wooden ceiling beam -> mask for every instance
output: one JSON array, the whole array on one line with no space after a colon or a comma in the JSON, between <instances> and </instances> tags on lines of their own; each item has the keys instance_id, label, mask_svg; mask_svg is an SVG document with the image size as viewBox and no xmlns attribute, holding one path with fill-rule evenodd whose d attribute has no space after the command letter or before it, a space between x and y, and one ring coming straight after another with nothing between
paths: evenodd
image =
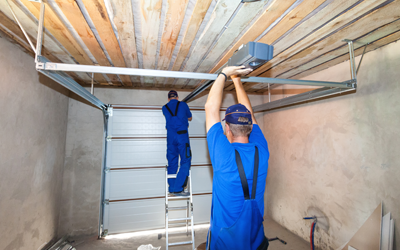
<instances>
[{"instance_id":1,"label":"wooden ceiling beam","mask_svg":"<svg viewBox=\"0 0 400 250\"><path fill-rule=\"evenodd\" d=\"M299 74L304 71L306 71L319 65L343 55L348 55L349 51L348 50L348 46L346 45L335 50L327 53L311 61L291 70L279 75L280 78L289 78L295 75ZM400 19L389 24L383 26L379 28L356 40L357 42L354 43L354 48L357 49L361 47L365 44L371 43L389 35L400 30Z\"/></svg>"},{"instance_id":2,"label":"wooden ceiling beam","mask_svg":"<svg viewBox=\"0 0 400 250\"><path fill-rule=\"evenodd\" d=\"M126 67L126 65L117 39L115 35L108 16L107 10L105 4L103 0L82 0L87 11L90 17L93 22L100 37L111 59L114 66L119 67ZM129 76L123 75L119 76L125 86L133 86Z\"/></svg>"},{"instance_id":3,"label":"wooden ceiling beam","mask_svg":"<svg viewBox=\"0 0 400 250\"><path fill-rule=\"evenodd\" d=\"M257 41L261 43L271 44L274 42L292 28L299 23L306 17L320 6L326 1L324 0L315 0L311 1L304 1L291 11L275 26L265 35L261 39Z\"/></svg>"},{"instance_id":4,"label":"wooden ceiling beam","mask_svg":"<svg viewBox=\"0 0 400 250\"><path fill-rule=\"evenodd\" d=\"M110 0L112 7L114 16L113 21L117 29L123 57L125 61L127 67L132 68L139 68L138 63L138 58L136 44L135 29L133 16L132 5L131 1ZM134 87L141 86L140 76L130 76L132 82Z\"/></svg>"},{"instance_id":5,"label":"wooden ceiling beam","mask_svg":"<svg viewBox=\"0 0 400 250\"><path fill-rule=\"evenodd\" d=\"M78 63L85 65L93 65L93 63L83 49L78 43L56 14L50 6L46 4L44 20L44 26L58 41L71 55ZM18 0L39 20L40 12L40 3L33 2L26 0ZM96 73L95 80L99 82L106 81L102 75Z\"/></svg>"},{"instance_id":6,"label":"wooden ceiling beam","mask_svg":"<svg viewBox=\"0 0 400 250\"><path fill-rule=\"evenodd\" d=\"M111 65L93 33L80 10L78 5L76 1L64 0L54 0L68 20L72 26L78 34L100 66L111 66ZM117 76L115 75L108 74L110 81L118 86L120 82ZM99 82L107 82L104 78ZM97 77L97 75L94 76Z\"/></svg>"},{"instance_id":7,"label":"wooden ceiling beam","mask_svg":"<svg viewBox=\"0 0 400 250\"><path fill-rule=\"evenodd\" d=\"M330 35L335 35L335 31L340 31L340 29L352 23L354 19L359 18L386 1L387 0L378 0L374 1L364 1L331 20L327 24L308 35L303 39L299 41L293 41L292 45L285 43L285 45L290 47L281 47L281 43L277 43L274 47L275 51L274 58L250 74L253 76L259 75L277 65L301 52L303 50L318 43L322 40L330 39ZM306 22L305 21L304 25L310 25L318 28L317 24L321 22L317 20L311 19ZM324 18L323 13L317 16L323 18ZM333 8L337 13L341 10Z\"/></svg>"},{"instance_id":8,"label":"wooden ceiling beam","mask_svg":"<svg viewBox=\"0 0 400 250\"><path fill-rule=\"evenodd\" d=\"M182 24L185 14L186 9L188 4L188 0L168 0L168 8L165 20L165 24L161 41L161 45L158 62L157 69L162 70L168 70L169 66L172 56L173 51L175 47Z\"/></svg>"},{"instance_id":9,"label":"wooden ceiling beam","mask_svg":"<svg viewBox=\"0 0 400 250\"><path fill-rule=\"evenodd\" d=\"M326 38L290 57L290 60L283 61L283 57L281 63L261 74L262 77L276 77L287 71L288 71L308 62L328 52L345 45L342 40L347 39L354 40L384 25L399 19L398 13L400 13L400 1L395 1L385 6L376 10L363 17L355 22L353 22L349 25ZM275 63L271 60L265 64L265 67L271 67ZM258 73L252 73L251 76Z\"/></svg>"},{"instance_id":10,"label":"wooden ceiling beam","mask_svg":"<svg viewBox=\"0 0 400 250\"><path fill-rule=\"evenodd\" d=\"M227 63L229 59L233 54L240 46L256 39L260 35L277 19L297 0L289 0L281 1L275 0L264 12L257 20L252 26L235 44L225 55L218 63L210 72L211 73L216 71L226 63Z\"/></svg>"},{"instance_id":11,"label":"wooden ceiling beam","mask_svg":"<svg viewBox=\"0 0 400 250\"><path fill-rule=\"evenodd\" d=\"M293 79L301 79L315 73L333 66L343 62L349 60L349 56L350 55L346 54L326 62L322 64L318 65L292 77L290 78ZM366 53L377 49L383 46L385 46L393 42L400 40L400 31L397 31L397 32L382 38L368 45L367 50L366 48ZM359 48L355 50L355 56L358 56L362 54L364 50L364 47L359 47ZM361 71L363 67L362 64L360 69Z\"/></svg>"},{"instance_id":12,"label":"wooden ceiling beam","mask_svg":"<svg viewBox=\"0 0 400 250\"><path fill-rule=\"evenodd\" d=\"M158 57L157 69L162 70L168 70L172 57L174 50L178 40L178 36L180 32L185 15L189 0L167 0L167 7L163 30L161 40L160 49ZM156 87L164 86L165 78L154 78L155 86ZM173 78L169 79L173 81Z\"/></svg>"},{"instance_id":13,"label":"wooden ceiling beam","mask_svg":"<svg viewBox=\"0 0 400 250\"><path fill-rule=\"evenodd\" d=\"M162 0L133 0L133 8L140 10L140 11L135 12L140 14L140 31L141 37L137 37L136 39L141 39L142 48L141 48L143 69L155 69L156 53L157 55L158 37L159 29L161 18L162 4ZM152 77L143 77L144 85L146 87L153 86L154 78Z\"/></svg>"},{"instance_id":14,"label":"wooden ceiling beam","mask_svg":"<svg viewBox=\"0 0 400 250\"><path fill-rule=\"evenodd\" d=\"M179 71L182 65L186 58L189 53L200 27L213 0L200 0L202 1L197 1L194 7L193 12L190 19L183 39L177 55L172 68L173 71ZM172 87L173 83L176 80L172 78L167 80L167 82L165 86Z\"/></svg>"},{"instance_id":15,"label":"wooden ceiling beam","mask_svg":"<svg viewBox=\"0 0 400 250\"><path fill-rule=\"evenodd\" d=\"M75 62L68 53L64 50L45 32L43 38L43 45L49 53L47 55L43 53L47 58L51 59L50 55L58 58L61 62L66 63L75 64ZM21 5L17 5L12 1L9 2L15 14L29 36L34 38L30 40L37 42L36 39L38 27L34 20L34 17L29 16L20 9ZM0 9L4 14L5 18L1 18L0 21L2 23L6 22L6 20L15 20L7 5L5 1L0 1ZM80 79L89 81L90 77L85 73L76 73ZM15 24L18 30L20 29L18 25ZM22 37L22 41L26 39L25 37Z\"/></svg>"},{"instance_id":16,"label":"wooden ceiling beam","mask_svg":"<svg viewBox=\"0 0 400 250\"><path fill-rule=\"evenodd\" d=\"M0 29L4 34L8 36L9 40L22 48L29 55L35 58L35 53L27 42L25 37L18 25L16 24L0 11L0 19L1 21L0 25ZM50 53L44 46L42 49L42 55L48 59L54 62L60 63L61 61ZM76 81L80 84L84 84L83 83L82 79L78 77L74 72L67 73ZM35 47L36 42L33 37L29 36Z\"/></svg>"},{"instance_id":17,"label":"wooden ceiling beam","mask_svg":"<svg viewBox=\"0 0 400 250\"><path fill-rule=\"evenodd\" d=\"M216 44L208 54L197 70L196 72L203 72L208 73L210 69L215 65L217 61L230 46L231 46L233 38L238 37L242 32L259 12L263 9L264 5L269 1L267 0L257 2L253 3L245 3L238 12L235 17L229 25L229 26L218 40ZM198 80L191 80L187 86L192 87L202 81Z\"/></svg>"},{"instance_id":18,"label":"wooden ceiling beam","mask_svg":"<svg viewBox=\"0 0 400 250\"><path fill-rule=\"evenodd\" d=\"M195 72L196 68L203 57L220 33L223 31L226 24L229 20L239 5L241 1L239 0L219 0L217 3L208 23L207 26L201 35L184 67L183 71L190 72ZM185 79L179 79L176 84L181 88L185 88L187 80Z\"/></svg>"},{"instance_id":19,"label":"wooden ceiling beam","mask_svg":"<svg viewBox=\"0 0 400 250\"><path fill-rule=\"evenodd\" d=\"M280 20L281 21L277 24L262 37L258 42L269 44L271 44L281 37L287 32L300 22L311 13L322 5L326 0L315 0L313 1L303 1ZM247 91L264 85L255 83L246 83L243 88ZM225 90L232 90L233 86L230 84L225 87Z\"/></svg>"},{"instance_id":20,"label":"wooden ceiling beam","mask_svg":"<svg viewBox=\"0 0 400 250\"><path fill-rule=\"evenodd\" d=\"M185 34L180 48L172 69L174 71L180 71L181 66L189 52L191 45L194 40L202 22L203 22L205 16L210 5L213 0L198 0L195 6Z\"/></svg>"}]
</instances>

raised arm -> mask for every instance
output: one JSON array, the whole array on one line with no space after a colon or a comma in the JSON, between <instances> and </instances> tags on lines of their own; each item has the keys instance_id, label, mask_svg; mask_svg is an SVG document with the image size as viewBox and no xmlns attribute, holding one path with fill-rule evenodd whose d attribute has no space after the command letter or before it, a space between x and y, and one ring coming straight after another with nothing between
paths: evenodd
<instances>
[{"instance_id":1,"label":"raised arm","mask_svg":"<svg viewBox=\"0 0 400 250\"><path fill-rule=\"evenodd\" d=\"M244 105L251 112L252 116L253 124L257 124L251 104L247 94L245 91L240 79L241 78L235 75L232 75L231 77L233 82L234 82L235 87L238 100L238 102Z\"/></svg>"},{"instance_id":2,"label":"raised arm","mask_svg":"<svg viewBox=\"0 0 400 250\"><path fill-rule=\"evenodd\" d=\"M206 128L208 132L211 127L215 124L221 121L220 116L220 111L222 100L223 93L223 89L225 84L225 80L226 80L224 75L220 74L214 83L209 93L207 101L205 105L206 119ZM234 75L241 75L250 73L253 70L249 69L245 69L241 66L238 67L234 66L229 67L225 67L222 71L227 77Z\"/></svg>"}]
</instances>

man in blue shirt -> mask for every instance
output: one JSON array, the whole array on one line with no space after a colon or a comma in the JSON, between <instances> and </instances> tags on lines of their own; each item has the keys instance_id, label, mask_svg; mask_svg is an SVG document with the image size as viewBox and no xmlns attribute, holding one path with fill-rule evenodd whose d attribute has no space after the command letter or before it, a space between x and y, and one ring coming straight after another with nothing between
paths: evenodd
<instances>
[{"instance_id":1,"label":"man in blue shirt","mask_svg":"<svg viewBox=\"0 0 400 250\"><path fill-rule=\"evenodd\" d=\"M206 123L208 147L213 169L213 190L210 227L207 242L207 249L213 250L217 249L264 250L268 248L268 241L264 234L263 222L264 208L264 194L267 174L269 154L267 142L254 116L250 102L238 75L250 74L251 70L243 67L228 67L223 69L211 88L205 107L206 113ZM236 90L237 98L239 103L228 108L225 115L225 134L220 121L220 110L225 82L229 76L233 79Z\"/></svg>"},{"instance_id":2,"label":"man in blue shirt","mask_svg":"<svg viewBox=\"0 0 400 250\"><path fill-rule=\"evenodd\" d=\"M169 188L169 192L178 195L187 195L183 190L188 176L192 158L189 139L188 130L189 123L192 119L192 115L188 106L185 102L178 101L178 94L174 89L168 92L168 103L163 106L162 110L166 120L167 138L167 150L168 170L168 174L177 174L175 178L168 179ZM177 173L179 156L181 158L179 172Z\"/></svg>"}]
</instances>

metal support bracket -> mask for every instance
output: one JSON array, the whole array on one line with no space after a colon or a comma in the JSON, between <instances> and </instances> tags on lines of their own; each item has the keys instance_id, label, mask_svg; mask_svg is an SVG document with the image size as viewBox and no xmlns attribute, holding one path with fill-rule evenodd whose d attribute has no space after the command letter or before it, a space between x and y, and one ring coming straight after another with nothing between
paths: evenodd
<instances>
[{"instance_id":1,"label":"metal support bracket","mask_svg":"<svg viewBox=\"0 0 400 250\"><path fill-rule=\"evenodd\" d=\"M106 112L109 117L112 117L113 115L113 108L111 106L107 106Z\"/></svg>"},{"instance_id":2,"label":"metal support bracket","mask_svg":"<svg viewBox=\"0 0 400 250\"><path fill-rule=\"evenodd\" d=\"M107 136L106 139L107 143L108 142L112 141L112 136Z\"/></svg>"},{"instance_id":3,"label":"metal support bracket","mask_svg":"<svg viewBox=\"0 0 400 250\"><path fill-rule=\"evenodd\" d=\"M105 199L103 203L103 204L108 205L109 205L109 200L107 199Z\"/></svg>"},{"instance_id":4,"label":"metal support bracket","mask_svg":"<svg viewBox=\"0 0 400 250\"><path fill-rule=\"evenodd\" d=\"M363 43L358 41L354 41L349 39L345 39L341 41L348 43L349 45L349 49L350 57L355 56L354 47L353 43L354 44L355 43L363 45L364 47L363 54L362 52L361 58L355 71L355 75L357 76L362 62L366 51L367 47L370 43ZM355 65L355 60L354 62L354 67ZM351 61L351 58L350 59Z\"/></svg>"},{"instance_id":5,"label":"metal support bracket","mask_svg":"<svg viewBox=\"0 0 400 250\"><path fill-rule=\"evenodd\" d=\"M357 69L355 63L355 58L354 45L353 41L345 39L343 41L348 43L350 59L351 80L346 81L342 82L342 85L345 85L345 88L339 87L325 87L306 92L301 94L295 95L285 98L271 102L266 103L253 107L254 112L262 112L287 106L302 103L327 97L333 96L344 93L354 91L357 89L357 74L363 57L361 59ZM268 87L268 93L270 97L270 87ZM366 51L366 47L364 49L363 56ZM366 46L369 44L364 44Z\"/></svg>"},{"instance_id":6,"label":"metal support bracket","mask_svg":"<svg viewBox=\"0 0 400 250\"><path fill-rule=\"evenodd\" d=\"M105 173L109 173L111 169L109 168L105 168L104 171Z\"/></svg>"}]
</instances>

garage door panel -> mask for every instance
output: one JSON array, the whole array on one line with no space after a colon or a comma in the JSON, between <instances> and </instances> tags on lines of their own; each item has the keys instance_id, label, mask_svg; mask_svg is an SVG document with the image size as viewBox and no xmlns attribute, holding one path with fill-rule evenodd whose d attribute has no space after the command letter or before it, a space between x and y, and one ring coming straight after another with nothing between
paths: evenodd
<instances>
[{"instance_id":1,"label":"garage door panel","mask_svg":"<svg viewBox=\"0 0 400 250\"><path fill-rule=\"evenodd\" d=\"M105 199L114 200L137 199L137 198L156 197L165 196L165 168L158 168L156 169L151 168L147 169L134 169L110 171L106 174L106 190ZM212 193L212 171L211 166L195 166L191 168L192 172L192 180L193 184L192 191L195 194L208 193Z\"/></svg>"},{"instance_id":2,"label":"garage door panel","mask_svg":"<svg viewBox=\"0 0 400 250\"><path fill-rule=\"evenodd\" d=\"M119 136L125 137L138 136L144 137L153 136L166 136L165 122L165 118L162 114L161 110L117 110L113 113L111 124L110 131L109 135L114 136L112 137Z\"/></svg>"},{"instance_id":3,"label":"garage door panel","mask_svg":"<svg viewBox=\"0 0 400 250\"><path fill-rule=\"evenodd\" d=\"M106 199L103 216L103 228L112 234L154 229L165 228L165 198L156 198L165 196L165 168L167 164L166 155L166 140L165 119L160 109L122 109L114 109L108 124L108 135L110 139L107 143L107 151L104 198ZM194 224L208 223L210 218L212 183L212 169L208 152L205 127L205 112L200 110L192 110L193 119L190 123L189 131L192 154L192 183L194 210ZM170 218L186 217L185 210L178 210L169 212ZM169 200L169 206L186 206L186 200Z\"/></svg>"},{"instance_id":4,"label":"garage door panel","mask_svg":"<svg viewBox=\"0 0 400 250\"><path fill-rule=\"evenodd\" d=\"M201 166L197 167L198 166L190 168L192 169L192 182L193 184L192 189L194 194L203 193L211 193L212 191L212 166Z\"/></svg>"},{"instance_id":5,"label":"garage door panel","mask_svg":"<svg viewBox=\"0 0 400 250\"><path fill-rule=\"evenodd\" d=\"M109 221L108 225L105 225L109 233L117 233L137 231L146 230L164 227L165 223L165 212L164 214L165 208L164 199L153 199L151 200L128 201L124 202L113 202L106 206L109 211Z\"/></svg>"},{"instance_id":6,"label":"garage door panel","mask_svg":"<svg viewBox=\"0 0 400 250\"><path fill-rule=\"evenodd\" d=\"M118 200L139 198L152 197L156 197L165 196L165 168L159 169L143 169L133 170L111 171L106 174L110 176L109 181L110 185L109 192L109 196L105 199L114 200Z\"/></svg>"},{"instance_id":7,"label":"garage door panel","mask_svg":"<svg viewBox=\"0 0 400 250\"><path fill-rule=\"evenodd\" d=\"M161 110L116 110L110 120L109 135L113 137L159 137L166 136L165 119ZM192 113L192 121L189 122L189 135L195 137L202 136L206 136L205 113L204 111L194 110ZM221 120L224 116L224 112L221 112Z\"/></svg>"},{"instance_id":8,"label":"garage door panel","mask_svg":"<svg viewBox=\"0 0 400 250\"><path fill-rule=\"evenodd\" d=\"M104 224L110 234L129 232L153 229L165 228L165 199L149 199L147 200L142 200L119 202L110 202L106 207L107 213L109 216L109 220ZM194 213L194 224L208 223L210 218L211 204L211 195L193 195ZM178 218L185 217L185 210L181 210L179 211L171 211L169 214L170 218ZM182 200L180 201L171 201L168 206L185 206L187 202Z\"/></svg>"},{"instance_id":9,"label":"garage door panel","mask_svg":"<svg viewBox=\"0 0 400 250\"><path fill-rule=\"evenodd\" d=\"M166 143L166 139L150 139L146 140L136 139L131 140L113 140L109 143L110 145L108 152L108 157L110 159L108 168L121 168L142 167L167 166L166 153L167 148ZM191 138L190 141L192 153L192 165L196 165L209 164L210 162L207 145L207 142L205 138Z\"/></svg>"}]
</instances>

